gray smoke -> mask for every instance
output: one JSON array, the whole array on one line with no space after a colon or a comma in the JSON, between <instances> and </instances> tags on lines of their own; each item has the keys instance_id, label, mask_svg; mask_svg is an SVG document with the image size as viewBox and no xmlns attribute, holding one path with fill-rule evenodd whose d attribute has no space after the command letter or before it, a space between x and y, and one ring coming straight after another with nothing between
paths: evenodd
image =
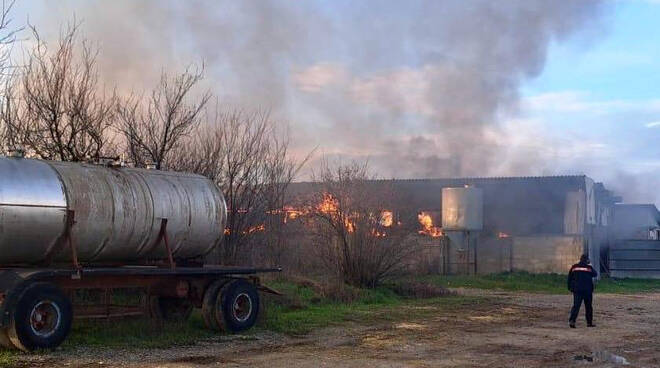
<instances>
[{"instance_id":1,"label":"gray smoke","mask_svg":"<svg viewBox=\"0 0 660 368\"><path fill-rule=\"evenodd\" d=\"M542 72L550 43L577 36L588 38L590 29L599 29L605 6L603 0L562 1L536 0L404 1L280 1L276 0L206 1L90 1L40 2L32 8L31 21L55 38L59 25L74 15L82 21L85 35L101 47L99 59L106 83L122 91L151 86L162 69L175 70L191 63L204 61L208 75L205 82L226 104L272 109L275 117L291 123L296 150L301 153L318 146L319 152L344 158L369 158L374 169L383 177L418 177L508 175L526 175L546 172L542 154L509 150L507 138L500 125L501 117L516 114L520 84Z\"/></svg>"}]
</instances>

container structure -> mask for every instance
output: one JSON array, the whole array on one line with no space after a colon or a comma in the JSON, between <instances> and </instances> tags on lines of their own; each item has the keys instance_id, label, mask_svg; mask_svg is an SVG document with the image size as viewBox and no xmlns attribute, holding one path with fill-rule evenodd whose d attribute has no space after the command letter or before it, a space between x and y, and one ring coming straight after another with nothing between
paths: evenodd
<instances>
[{"instance_id":1,"label":"container structure","mask_svg":"<svg viewBox=\"0 0 660 368\"><path fill-rule=\"evenodd\" d=\"M223 196L213 182L199 175L122 167L112 168L91 164L58 162L18 158L0 157L0 264L42 264L48 260L63 262L70 260L70 252L62 251L68 216L75 213L75 225L71 227L71 236L75 241L79 261L87 264L116 262L137 263L147 260L164 259L168 256L164 247L157 245L162 220L167 219L167 228L172 255L177 259L187 259L204 256L216 246L222 238L226 220L226 206Z\"/></svg>"},{"instance_id":2,"label":"container structure","mask_svg":"<svg viewBox=\"0 0 660 368\"><path fill-rule=\"evenodd\" d=\"M278 268L229 267L203 265L203 257L221 241L226 223L226 204L220 191L210 180L198 175L152 170L27 159L17 156L0 158L0 346L25 351L54 348L63 342L70 330L73 318L108 318L143 315L156 319L180 321L189 317L193 308L200 308L206 326L212 330L242 331L254 326L260 309L259 291L278 293L260 284L257 273L282 271ZM143 296L131 304L117 304L112 301L112 289L130 289L130 293L140 292ZM98 291L102 297L89 299L76 304L77 290Z\"/></svg>"},{"instance_id":3,"label":"container structure","mask_svg":"<svg viewBox=\"0 0 660 368\"><path fill-rule=\"evenodd\" d=\"M479 188L467 186L468 187L446 188L442 188L442 227L444 231L480 231L483 227L483 191Z\"/></svg>"}]
</instances>

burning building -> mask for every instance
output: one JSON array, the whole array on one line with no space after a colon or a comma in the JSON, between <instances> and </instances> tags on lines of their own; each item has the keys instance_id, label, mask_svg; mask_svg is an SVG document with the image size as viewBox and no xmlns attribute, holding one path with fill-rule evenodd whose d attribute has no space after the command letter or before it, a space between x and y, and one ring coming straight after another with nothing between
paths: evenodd
<instances>
[{"instance_id":1,"label":"burning building","mask_svg":"<svg viewBox=\"0 0 660 368\"><path fill-rule=\"evenodd\" d=\"M599 271L607 256L615 203L620 200L599 183L584 175L572 176L473 178L389 180L373 180L372 186L390 185L408 209L388 208L382 220L387 224L413 222L417 228L410 236L416 236L426 258L437 273L492 273L510 271L565 273L583 252L589 253L595 268ZM315 183L293 183L289 191L294 197L316 189ZM463 188L449 196L447 188ZM407 217L401 214L410 211L416 215Z\"/></svg>"}]
</instances>

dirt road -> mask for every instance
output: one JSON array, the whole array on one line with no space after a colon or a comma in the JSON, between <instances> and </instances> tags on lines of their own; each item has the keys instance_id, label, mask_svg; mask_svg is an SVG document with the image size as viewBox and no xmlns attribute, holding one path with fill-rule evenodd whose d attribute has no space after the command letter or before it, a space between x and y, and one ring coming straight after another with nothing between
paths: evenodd
<instances>
[{"instance_id":1,"label":"dirt road","mask_svg":"<svg viewBox=\"0 0 660 368\"><path fill-rule=\"evenodd\" d=\"M624 357L634 367L660 367L660 294L624 295L596 294L595 299L595 328L586 328L582 310L577 330L567 328L567 309L572 299L569 295L551 295L489 292L476 290L459 290L459 293L488 296L487 301L467 308L434 311L434 306L408 307L404 317L369 325L349 323L345 326L319 330L305 337L293 338L261 333L251 336L227 337L193 346L162 350L80 350L25 357L24 365L91 367L119 366L126 367L286 367L496 367L554 367L617 366L611 353ZM595 356L595 362L585 360Z\"/></svg>"}]
</instances>

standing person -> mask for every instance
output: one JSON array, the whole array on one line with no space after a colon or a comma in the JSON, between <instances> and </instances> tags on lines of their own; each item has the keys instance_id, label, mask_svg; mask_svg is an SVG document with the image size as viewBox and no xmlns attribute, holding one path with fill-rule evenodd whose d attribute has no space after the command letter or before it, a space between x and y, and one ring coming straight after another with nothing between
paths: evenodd
<instances>
[{"instance_id":1,"label":"standing person","mask_svg":"<svg viewBox=\"0 0 660 368\"><path fill-rule=\"evenodd\" d=\"M568 276L568 289L573 293L574 301L569 320L569 326L575 329L575 323L583 300L585 305L586 318L588 327L596 327L593 323L593 310L592 306L594 285L593 278L597 277L597 273L591 265L587 254L583 254L580 258L579 262L571 267Z\"/></svg>"}]
</instances>

